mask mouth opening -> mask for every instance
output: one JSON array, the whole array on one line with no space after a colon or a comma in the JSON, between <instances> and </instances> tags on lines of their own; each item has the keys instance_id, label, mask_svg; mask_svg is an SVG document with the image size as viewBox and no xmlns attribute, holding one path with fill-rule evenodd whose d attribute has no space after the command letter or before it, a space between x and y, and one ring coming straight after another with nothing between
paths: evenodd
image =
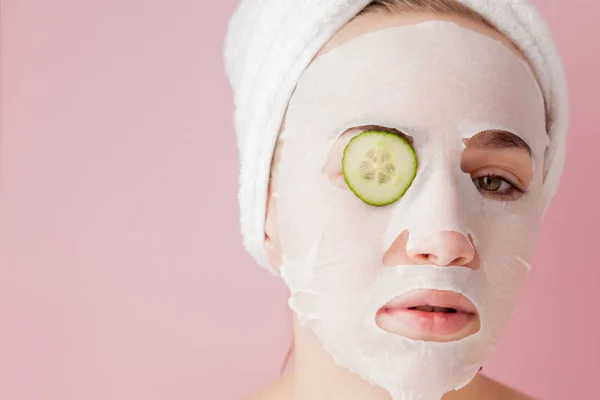
<instances>
[{"instance_id":1,"label":"mask mouth opening","mask_svg":"<svg viewBox=\"0 0 600 400\"><path fill-rule=\"evenodd\" d=\"M474 304L462 294L451 291L429 290L413 290L403 295L395 297L377 311L376 320L378 327L388 332L415 340L442 342L447 342L461 340L478 332L481 326L480 317Z\"/></svg>"}]
</instances>

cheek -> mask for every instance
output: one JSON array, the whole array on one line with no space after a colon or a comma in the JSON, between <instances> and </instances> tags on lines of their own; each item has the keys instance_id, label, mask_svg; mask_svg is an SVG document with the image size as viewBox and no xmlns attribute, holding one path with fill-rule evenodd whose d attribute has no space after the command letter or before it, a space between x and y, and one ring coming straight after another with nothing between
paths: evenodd
<instances>
[{"instance_id":1,"label":"cheek","mask_svg":"<svg viewBox=\"0 0 600 400\"><path fill-rule=\"evenodd\" d=\"M530 262L537 246L541 224L541 218L534 198L526 196L522 199L513 203L487 202L486 206L478 221L474 238L479 251L489 264L511 264L522 259Z\"/></svg>"},{"instance_id":2,"label":"cheek","mask_svg":"<svg viewBox=\"0 0 600 400\"><path fill-rule=\"evenodd\" d=\"M355 196L346 186L343 176L337 180L333 179L323 171L304 175L303 179L295 181L288 179L282 173L277 204L277 217L282 249L285 255L300 257L308 251L317 239L321 241L319 258L352 261L377 258L382 258L381 239L391 212L390 208L379 208L367 205Z\"/></svg>"}]
</instances>

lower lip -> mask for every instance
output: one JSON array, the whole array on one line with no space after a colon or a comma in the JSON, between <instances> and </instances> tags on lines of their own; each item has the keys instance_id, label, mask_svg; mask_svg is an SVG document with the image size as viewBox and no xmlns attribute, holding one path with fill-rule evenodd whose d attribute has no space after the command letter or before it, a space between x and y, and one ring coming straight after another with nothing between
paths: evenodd
<instances>
[{"instance_id":1,"label":"lower lip","mask_svg":"<svg viewBox=\"0 0 600 400\"><path fill-rule=\"evenodd\" d=\"M477 323L477 316L474 314L459 312L453 313L433 312L405 309L396 309L391 308L382 310L384 314L392 317L398 322L417 334L435 337L442 336L452 336L467 330L473 324Z\"/></svg>"}]
</instances>

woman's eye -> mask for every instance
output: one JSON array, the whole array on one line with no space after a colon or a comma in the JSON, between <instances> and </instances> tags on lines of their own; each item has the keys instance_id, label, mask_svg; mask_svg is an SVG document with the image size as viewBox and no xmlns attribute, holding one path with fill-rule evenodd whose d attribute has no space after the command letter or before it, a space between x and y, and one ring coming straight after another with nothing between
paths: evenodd
<instances>
[{"instance_id":1,"label":"woman's eye","mask_svg":"<svg viewBox=\"0 0 600 400\"><path fill-rule=\"evenodd\" d=\"M494 176L484 176L477 178L477 186L482 189L489 191L497 191L504 187L504 190L509 189L513 186L501 178Z\"/></svg>"},{"instance_id":2,"label":"woman's eye","mask_svg":"<svg viewBox=\"0 0 600 400\"><path fill-rule=\"evenodd\" d=\"M506 201L513 201L518 199L523 195L524 191L506 179L499 176L491 175L486 175L474 179L474 183L475 185L485 197Z\"/></svg>"}]
</instances>

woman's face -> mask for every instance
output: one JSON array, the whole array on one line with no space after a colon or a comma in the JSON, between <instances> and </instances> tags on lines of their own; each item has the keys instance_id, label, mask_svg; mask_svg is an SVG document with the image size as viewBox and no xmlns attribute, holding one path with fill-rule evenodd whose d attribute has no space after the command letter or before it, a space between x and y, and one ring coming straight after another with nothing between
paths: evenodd
<instances>
[{"instance_id":1,"label":"woman's face","mask_svg":"<svg viewBox=\"0 0 600 400\"><path fill-rule=\"evenodd\" d=\"M270 252L291 292L290 305L302 325L312 330L337 362L391 392L405 389L425 368L433 395L454 389L472 378L513 313L537 240L542 211L540 206L544 150L548 144L542 95L530 69L507 40L488 28L460 17L444 17L444 22L420 23L439 16L373 14L360 17L347 25L327 44L301 78L289 106L283 131L281 157L275 171L266 227ZM377 208L361 201L348 187L342 173L342 154L351 139L365 130L386 131L405 138L414 149L419 163L414 181L399 201ZM438 388L439 382L447 382L448 387Z\"/></svg>"}]
</instances>

